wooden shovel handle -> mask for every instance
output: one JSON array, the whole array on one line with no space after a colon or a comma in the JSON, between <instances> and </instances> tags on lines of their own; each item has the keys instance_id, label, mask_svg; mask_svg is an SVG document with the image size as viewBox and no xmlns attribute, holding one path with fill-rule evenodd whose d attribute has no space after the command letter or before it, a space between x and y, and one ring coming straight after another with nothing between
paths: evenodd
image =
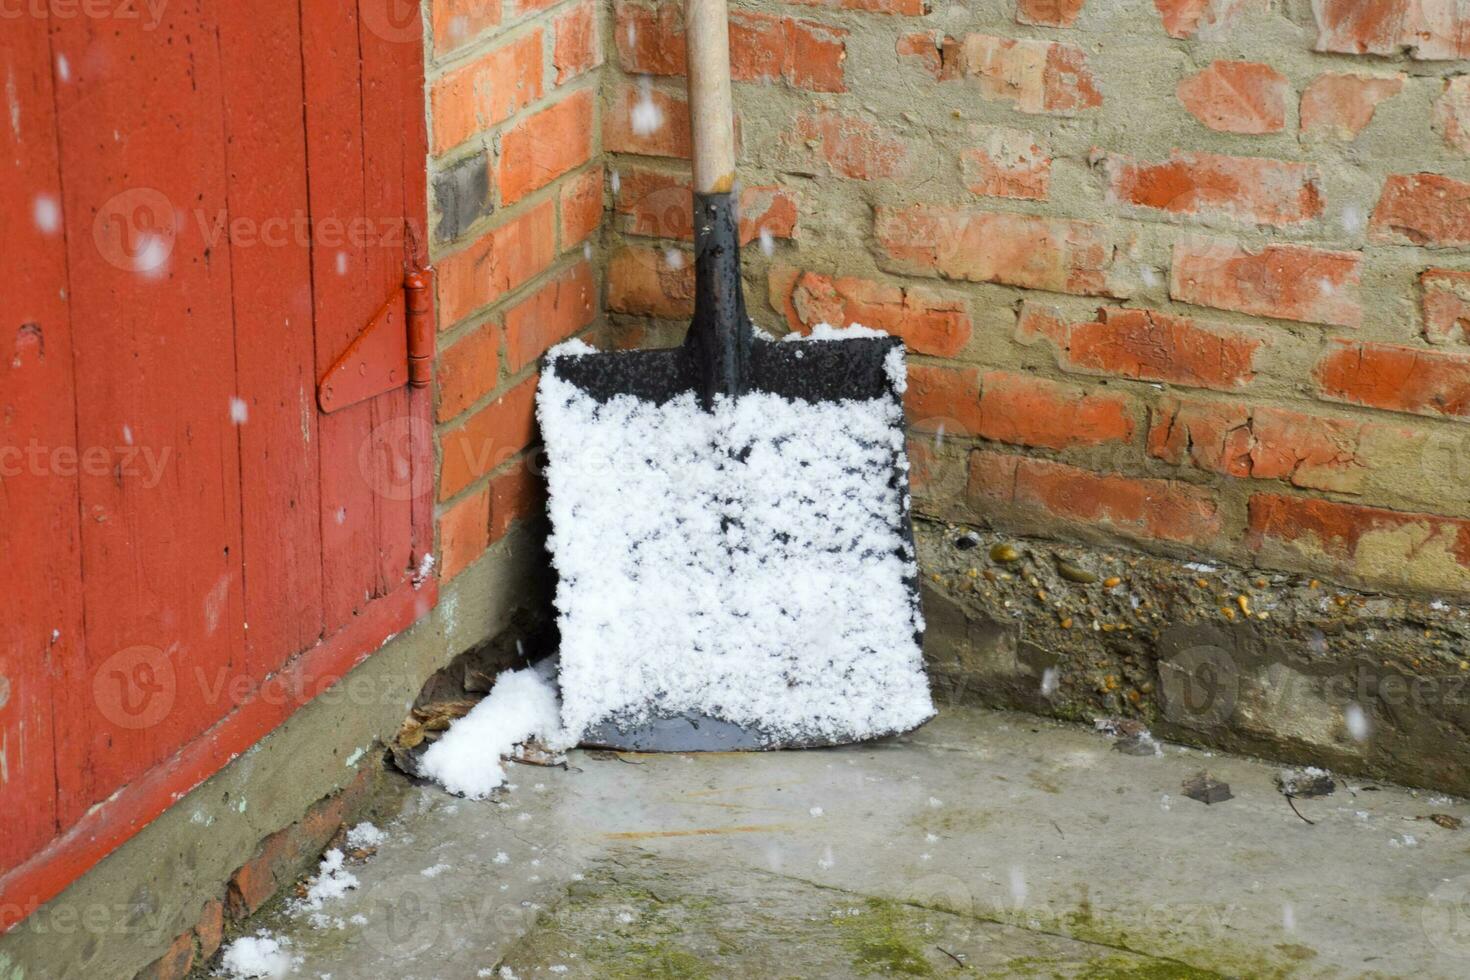
<instances>
[{"instance_id":1,"label":"wooden shovel handle","mask_svg":"<svg viewBox=\"0 0 1470 980\"><path fill-rule=\"evenodd\" d=\"M687 56L687 83L691 117L694 189L698 193L730 193L734 188L736 162L729 57L727 0L685 0L685 21Z\"/></svg>"}]
</instances>

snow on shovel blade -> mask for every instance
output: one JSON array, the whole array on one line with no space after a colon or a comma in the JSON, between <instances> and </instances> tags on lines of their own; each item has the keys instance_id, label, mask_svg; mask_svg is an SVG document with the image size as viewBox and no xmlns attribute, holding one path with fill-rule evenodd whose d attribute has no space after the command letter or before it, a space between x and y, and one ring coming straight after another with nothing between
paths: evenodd
<instances>
[{"instance_id":1,"label":"snow on shovel blade","mask_svg":"<svg viewBox=\"0 0 1470 980\"><path fill-rule=\"evenodd\" d=\"M574 340L553 351L539 386L538 413L548 455L552 555L557 574L563 723L584 744L667 750L756 749L845 743L910 730L934 715L920 651L922 630L903 433L903 344L874 331L827 330L817 339L778 343L754 341L748 390L737 398L718 397L706 411L697 396L698 372L688 349L602 353Z\"/></svg>"}]
</instances>

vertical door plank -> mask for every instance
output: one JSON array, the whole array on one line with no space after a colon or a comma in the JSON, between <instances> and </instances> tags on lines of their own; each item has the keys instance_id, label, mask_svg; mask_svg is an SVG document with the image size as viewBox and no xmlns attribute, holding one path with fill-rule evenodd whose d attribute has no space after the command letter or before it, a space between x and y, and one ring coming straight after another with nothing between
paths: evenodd
<instances>
[{"instance_id":1,"label":"vertical door plank","mask_svg":"<svg viewBox=\"0 0 1470 980\"><path fill-rule=\"evenodd\" d=\"M258 679L319 639L322 631L321 511L316 439L317 422L315 362L312 316L310 230L307 221L306 159L299 15L294 1L272 0L261 4L217 2L228 173L228 213L215 222L229 231L238 385L250 419L240 430L241 491L243 504L244 609L250 675Z\"/></svg>"},{"instance_id":2,"label":"vertical door plank","mask_svg":"<svg viewBox=\"0 0 1470 980\"><path fill-rule=\"evenodd\" d=\"M0 86L4 92L4 116L0 131L0 255L6 256L7 271L0 283L0 533L0 695L0 810L7 828L0 836L0 874L48 843L57 831L56 765L53 735L53 688L66 680L60 671L83 650L71 339L66 293L66 257L52 85L53 63L44 19L24 18L0 31Z\"/></svg>"},{"instance_id":3,"label":"vertical door plank","mask_svg":"<svg viewBox=\"0 0 1470 980\"><path fill-rule=\"evenodd\" d=\"M417 9L398 0L359 0L359 34L362 53L362 127L364 143L365 212L373 234L366 256L368 281L374 295L388 296L404 282L407 239L404 176L405 126L409 95L403 83L407 48L423 49ZM373 399L373 428L370 436L374 465L361 475L370 479L377 506L377 594L385 594L403 580L410 564L414 438L421 437L410 414L408 389L401 388ZM412 108L423 114L422 96Z\"/></svg>"},{"instance_id":4,"label":"vertical door plank","mask_svg":"<svg viewBox=\"0 0 1470 980\"><path fill-rule=\"evenodd\" d=\"M310 215L315 234L312 257L317 379L321 377L388 298L369 277L366 243L361 233L327 237L326 228L360 229L366 200L360 46L356 9L331 0L302 0L302 59L307 100L305 107ZM374 421L371 403L360 403L319 418L319 450L321 490L324 610L328 634L343 626L379 591L378 504L371 478L381 463L372 443Z\"/></svg>"},{"instance_id":5,"label":"vertical door plank","mask_svg":"<svg viewBox=\"0 0 1470 980\"><path fill-rule=\"evenodd\" d=\"M156 28L141 19L62 17L51 20L53 54L68 61L68 78L58 76L57 97L64 212L69 216L67 242L75 357L78 444L83 453L128 439L162 463L156 472L82 472L80 479L83 585L87 643L84 684L67 684L63 740L85 742L86 765L59 771L63 823L168 757L229 710L243 659L239 448L231 406L236 390L228 242L212 240L201 218L226 208L219 66L214 24L198 0L166 4Z\"/></svg>"}]
</instances>

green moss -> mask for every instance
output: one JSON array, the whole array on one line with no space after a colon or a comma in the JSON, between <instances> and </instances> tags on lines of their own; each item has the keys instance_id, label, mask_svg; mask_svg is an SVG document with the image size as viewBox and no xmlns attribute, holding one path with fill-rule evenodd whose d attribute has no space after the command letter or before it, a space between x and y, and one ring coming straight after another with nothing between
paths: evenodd
<instances>
[{"instance_id":1,"label":"green moss","mask_svg":"<svg viewBox=\"0 0 1470 980\"><path fill-rule=\"evenodd\" d=\"M624 948L618 962L607 975L611 980L711 980L716 975L713 966L696 956L669 943L663 941L655 943L632 943Z\"/></svg>"},{"instance_id":2,"label":"green moss","mask_svg":"<svg viewBox=\"0 0 1470 980\"><path fill-rule=\"evenodd\" d=\"M1078 980L1222 980L1223 975L1212 971L1200 969L1177 961L1152 959L1142 960L1111 956L1090 962L1084 971L1078 974Z\"/></svg>"},{"instance_id":3,"label":"green moss","mask_svg":"<svg viewBox=\"0 0 1470 980\"><path fill-rule=\"evenodd\" d=\"M907 918L899 905L883 899L869 898L861 914L837 918L833 920L843 934L843 943L852 955L854 966L863 974L929 976L935 972L925 957L918 942L908 934Z\"/></svg>"}]
</instances>

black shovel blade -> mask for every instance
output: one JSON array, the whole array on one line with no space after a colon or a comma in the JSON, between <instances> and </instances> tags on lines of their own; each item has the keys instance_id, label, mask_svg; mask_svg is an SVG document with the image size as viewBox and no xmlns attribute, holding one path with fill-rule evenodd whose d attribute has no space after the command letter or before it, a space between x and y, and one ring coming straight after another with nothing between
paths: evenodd
<instances>
[{"instance_id":1,"label":"black shovel blade","mask_svg":"<svg viewBox=\"0 0 1470 980\"><path fill-rule=\"evenodd\" d=\"M553 352L537 401L548 458L553 563L557 569L564 721L585 745L637 751L750 750L846 744L911 730L933 715L921 654L922 626L903 433L901 341L887 336L785 342L753 341L745 395L700 407L701 373L689 348L616 352ZM707 445L685 437L703 425L713 434Z\"/></svg>"},{"instance_id":2,"label":"black shovel blade","mask_svg":"<svg viewBox=\"0 0 1470 980\"><path fill-rule=\"evenodd\" d=\"M751 371L746 380L748 389L806 402L898 398L886 368L893 351L902 349L901 340L884 337L858 337L834 341L754 342L751 351ZM682 394L698 391L701 377L696 361L689 347L566 355L556 358L555 372L601 403L619 395L627 395L660 405Z\"/></svg>"}]
</instances>

